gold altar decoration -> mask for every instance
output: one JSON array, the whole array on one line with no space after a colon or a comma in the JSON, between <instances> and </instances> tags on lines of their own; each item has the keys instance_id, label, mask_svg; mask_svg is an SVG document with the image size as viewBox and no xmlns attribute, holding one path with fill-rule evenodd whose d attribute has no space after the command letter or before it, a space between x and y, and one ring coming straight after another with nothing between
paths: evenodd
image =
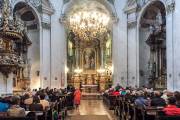
<instances>
[{"instance_id":1,"label":"gold altar decoration","mask_svg":"<svg viewBox=\"0 0 180 120\"><path fill-rule=\"evenodd\" d=\"M101 11L93 10L92 11L86 10L88 11L84 10L83 11L79 11L75 12L71 15L68 18L68 25L67 25L71 31L72 30L76 35L78 35L81 40L89 40L93 38L97 38L101 35L100 34L106 33L108 31L108 27L110 19L109 15Z\"/></svg>"}]
</instances>

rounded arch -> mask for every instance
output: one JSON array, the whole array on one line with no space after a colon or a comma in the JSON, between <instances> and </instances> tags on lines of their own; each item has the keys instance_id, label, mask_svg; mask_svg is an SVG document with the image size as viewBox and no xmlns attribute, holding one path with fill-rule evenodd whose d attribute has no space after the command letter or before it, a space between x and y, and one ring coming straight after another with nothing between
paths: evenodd
<instances>
[{"instance_id":1,"label":"rounded arch","mask_svg":"<svg viewBox=\"0 0 180 120\"><path fill-rule=\"evenodd\" d=\"M146 3L147 4L142 7L137 19L137 27L139 30L141 20L148 7L155 3L156 2L161 2L164 6L166 11L165 2L164 0L152 0L154 1L149 1Z\"/></svg>"},{"instance_id":2,"label":"rounded arch","mask_svg":"<svg viewBox=\"0 0 180 120\"><path fill-rule=\"evenodd\" d=\"M16 6L17 5L20 3L24 3L24 4L29 6L32 10L33 13L35 13L35 17L37 18L39 26L40 31L41 29L41 15L40 14L34 6L26 2L26 0L17 0L13 2L12 7L13 13Z\"/></svg>"},{"instance_id":3,"label":"rounded arch","mask_svg":"<svg viewBox=\"0 0 180 120\"><path fill-rule=\"evenodd\" d=\"M42 48L43 31L42 24L41 13L39 13L37 9L30 3L29 3L25 0L16 0L11 4L12 10L14 15L16 15L15 12L21 13L17 17L23 21L25 21L26 27L27 27L26 31L27 30L26 34L31 42L32 43L31 46L29 46L27 54L27 58L26 60L27 64L30 64L30 77L30 87L32 88L36 88L41 87L43 83L42 82L41 73L38 72L42 70L42 56L43 46Z\"/></svg>"},{"instance_id":4,"label":"rounded arch","mask_svg":"<svg viewBox=\"0 0 180 120\"><path fill-rule=\"evenodd\" d=\"M117 14L115 8L112 4L105 0L94 0L105 6L108 11L113 15L111 16L117 16ZM71 8L74 4L77 4L75 3L79 0L70 0L68 3L64 4L62 10L62 14L66 14Z\"/></svg>"}]
</instances>

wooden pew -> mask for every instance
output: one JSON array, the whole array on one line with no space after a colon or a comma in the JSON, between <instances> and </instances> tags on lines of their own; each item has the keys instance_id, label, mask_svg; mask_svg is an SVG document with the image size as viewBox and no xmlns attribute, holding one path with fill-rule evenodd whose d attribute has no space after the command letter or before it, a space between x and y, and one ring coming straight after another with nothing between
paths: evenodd
<instances>
[{"instance_id":1,"label":"wooden pew","mask_svg":"<svg viewBox=\"0 0 180 120\"><path fill-rule=\"evenodd\" d=\"M35 112L32 112L28 113L26 117L15 117L7 116L7 113L5 112L2 113L1 111L0 116L0 120L36 120L37 117L36 116Z\"/></svg>"},{"instance_id":2,"label":"wooden pew","mask_svg":"<svg viewBox=\"0 0 180 120\"><path fill-rule=\"evenodd\" d=\"M155 120L180 120L180 115L178 116L172 116L164 115L166 114L162 111L158 111L157 116L156 115Z\"/></svg>"},{"instance_id":3,"label":"wooden pew","mask_svg":"<svg viewBox=\"0 0 180 120\"><path fill-rule=\"evenodd\" d=\"M110 110L114 110L116 105L116 97L118 96L104 94L103 97L103 102L107 105Z\"/></svg>"},{"instance_id":4,"label":"wooden pew","mask_svg":"<svg viewBox=\"0 0 180 120\"><path fill-rule=\"evenodd\" d=\"M114 106L115 105L114 109L115 108L114 112L119 118L119 120L180 120L180 116L168 116L164 114L159 114L162 113L163 107L141 107L141 108L137 106L129 100L126 99L122 96L118 96L120 97L116 97ZM104 101L109 104L111 102L108 100L112 100L113 99L109 99L106 95L106 98L104 98ZM118 110L118 114L117 112Z\"/></svg>"}]
</instances>

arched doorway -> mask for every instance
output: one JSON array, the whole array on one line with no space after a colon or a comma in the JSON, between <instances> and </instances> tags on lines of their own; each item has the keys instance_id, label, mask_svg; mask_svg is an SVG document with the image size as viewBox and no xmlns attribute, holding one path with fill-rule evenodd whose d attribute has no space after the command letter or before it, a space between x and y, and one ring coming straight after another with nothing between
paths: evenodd
<instances>
[{"instance_id":1,"label":"arched doorway","mask_svg":"<svg viewBox=\"0 0 180 120\"><path fill-rule=\"evenodd\" d=\"M24 57L26 58L24 67L23 68L22 73L17 74L14 84L15 90L21 90L29 88L39 88L40 86L40 24L38 16L34 8L29 5L27 4L29 3L22 2L20 1L14 5L13 12L13 16L20 21L21 21L22 27L26 28L25 29L25 31L24 31L27 36L27 37L31 43L28 48Z\"/></svg>"},{"instance_id":2,"label":"arched doorway","mask_svg":"<svg viewBox=\"0 0 180 120\"><path fill-rule=\"evenodd\" d=\"M140 86L147 85L145 86L150 86L154 88L159 89L166 88L166 72L167 68L166 57L166 12L164 4L160 1L153 1L145 8L139 22L139 69L140 73L139 77L140 81Z\"/></svg>"},{"instance_id":3,"label":"arched doorway","mask_svg":"<svg viewBox=\"0 0 180 120\"><path fill-rule=\"evenodd\" d=\"M91 87L95 87L96 91L106 89L107 86L112 83L112 15L113 11L110 10L107 4L111 3L100 2L99 0L92 1L88 0L86 1L76 0L74 1L72 0L66 7L68 6L68 9L64 9L65 14L64 18L66 18L65 22L67 30L67 66L69 70L67 74L67 81L68 85L72 85L78 88L84 86ZM100 28L105 26L102 24L107 24L106 28ZM98 26L101 24L103 26ZM104 23L102 22L104 19Z\"/></svg>"}]
</instances>

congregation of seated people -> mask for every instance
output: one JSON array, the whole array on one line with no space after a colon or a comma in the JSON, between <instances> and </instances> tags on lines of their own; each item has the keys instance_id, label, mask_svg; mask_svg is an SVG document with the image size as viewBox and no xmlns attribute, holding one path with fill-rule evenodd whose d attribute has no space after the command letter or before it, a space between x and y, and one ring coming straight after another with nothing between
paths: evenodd
<instances>
[{"instance_id":1,"label":"congregation of seated people","mask_svg":"<svg viewBox=\"0 0 180 120\"><path fill-rule=\"evenodd\" d=\"M130 102L130 104L132 104L136 107L141 108L144 110L149 109L147 108L155 109L155 107L159 114L159 111L163 112L164 115L171 116L179 116L179 118L176 120L180 119L180 93L179 91L172 92L167 90L161 91L160 90L158 91L151 89L153 88L148 88L143 86L142 88L136 88L128 87L124 88L118 84L117 86L107 89L103 94L103 99L110 109L115 109L118 103L116 102L119 97L123 98L125 102ZM119 108L117 109L121 109L123 108ZM121 107L123 106L118 105ZM153 120L152 117L151 120ZM121 116L120 114L119 116ZM137 120L139 120L138 118ZM125 109L124 110L125 112Z\"/></svg>"},{"instance_id":2,"label":"congregation of seated people","mask_svg":"<svg viewBox=\"0 0 180 120\"><path fill-rule=\"evenodd\" d=\"M49 89L48 87L45 89L38 88L40 90L34 89L32 91L28 90L27 92L23 93L20 96L19 94L11 96L1 97L0 100L0 119L4 119L5 120L5 117L12 117L12 120L19 117L20 118L26 117L28 113L35 112L33 113L38 113L42 112L41 116L44 112L46 112L50 110L53 110L49 112L51 113L53 112L59 114L60 109L57 109L57 105L55 108L55 104L58 104L59 101L62 100L61 96L73 96L74 89L71 85L71 87L68 86L67 88L63 89L59 89L53 88L55 89ZM43 120L46 118L39 117L39 119L37 120ZM73 100L74 99L70 98L72 104L73 107ZM63 107L65 107L64 103L63 102ZM47 119L50 120L51 116ZM65 101L65 97L63 100ZM54 108L52 108L53 105ZM66 104L68 104L67 102Z\"/></svg>"}]
</instances>

